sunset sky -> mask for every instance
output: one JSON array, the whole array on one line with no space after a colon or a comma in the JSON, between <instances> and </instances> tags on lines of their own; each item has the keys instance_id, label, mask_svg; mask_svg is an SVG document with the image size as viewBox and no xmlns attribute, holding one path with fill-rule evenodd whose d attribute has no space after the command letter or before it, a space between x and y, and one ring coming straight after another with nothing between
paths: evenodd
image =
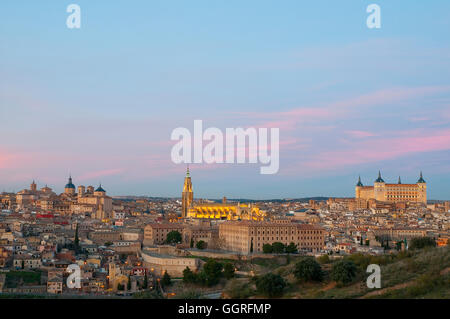
<instances>
[{"instance_id":1,"label":"sunset sky","mask_svg":"<svg viewBox=\"0 0 450 319\"><path fill-rule=\"evenodd\" d=\"M103 185L109 195L181 196L185 166L171 163L171 131L179 126L193 130L193 120L201 119L205 128L280 127L280 171L274 175L259 175L260 164L195 164L190 166L195 197L268 199L316 196L352 196L359 174L363 183L371 185L380 171L387 182L416 182L421 169L428 184L428 198L450 200L450 2L446 0L420 1L401 0L386 1L211 0L107 1L93 0L49 1L2 0L0 6L0 191L20 191L35 179L39 188L46 184L61 193L70 172L75 185ZM368 29L366 8L372 2L381 6L382 29ZM66 8L71 2L81 6L81 30L68 29Z\"/></svg>"}]
</instances>

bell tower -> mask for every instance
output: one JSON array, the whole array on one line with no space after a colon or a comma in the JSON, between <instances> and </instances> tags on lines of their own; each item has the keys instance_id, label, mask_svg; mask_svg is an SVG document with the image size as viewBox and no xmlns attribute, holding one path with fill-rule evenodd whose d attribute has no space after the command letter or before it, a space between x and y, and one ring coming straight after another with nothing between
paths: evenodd
<instances>
[{"instance_id":1,"label":"bell tower","mask_svg":"<svg viewBox=\"0 0 450 319\"><path fill-rule=\"evenodd\" d=\"M182 218L187 218L189 209L193 202L193 192L191 179L190 174L189 167L188 165L186 175L184 180L184 184L182 194Z\"/></svg>"}]
</instances>

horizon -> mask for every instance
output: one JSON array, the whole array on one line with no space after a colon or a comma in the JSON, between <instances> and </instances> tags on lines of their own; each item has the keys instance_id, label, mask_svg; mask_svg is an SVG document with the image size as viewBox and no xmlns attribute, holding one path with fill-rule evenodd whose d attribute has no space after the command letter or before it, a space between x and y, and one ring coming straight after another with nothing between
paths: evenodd
<instances>
[{"instance_id":1,"label":"horizon","mask_svg":"<svg viewBox=\"0 0 450 319\"><path fill-rule=\"evenodd\" d=\"M450 2L441 0L431 3L379 0L382 24L380 30L366 27L368 1L354 2L319 1L310 3L288 0L278 7L268 0L218 3L202 0L192 3L176 0L171 2L134 0L131 5L77 0L81 10L81 29L68 29L66 25L68 1L40 1L21 5L20 0L0 4L0 66L2 73L0 84L0 118L5 119L0 127L0 191L18 191L33 180L61 191L71 173L76 185L98 185L100 181L112 196L144 196L173 197L181 195L185 166L171 161L171 132L178 127L193 128L195 119L202 120L205 127L228 128L280 128L279 173L271 175L260 175L260 164L191 164L195 196L202 198L259 198L352 197L359 174L364 185L371 185L380 169L386 181L416 182L420 171L424 172L429 198L447 198L450 181L450 46L448 39Z\"/></svg>"}]
</instances>

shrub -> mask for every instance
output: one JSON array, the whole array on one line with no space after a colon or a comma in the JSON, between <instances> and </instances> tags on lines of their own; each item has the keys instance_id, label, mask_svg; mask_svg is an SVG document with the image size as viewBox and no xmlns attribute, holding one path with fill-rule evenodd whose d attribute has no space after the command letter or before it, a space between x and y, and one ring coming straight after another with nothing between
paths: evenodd
<instances>
[{"instance_id":1,"label":"shrub","mask_svg":"<svg viewBox=\"0 0 450 319\"><path fill-rule=\"evenodd\" d=\"M173 244L180 243L182 240L181 234L177 231L172 231L167 234L166 241L167 244Z\"/></svg>"},{"instance_id":2,"label":"shrub","mask_svg":"<svg viewBox=\"0 0 450 319\"><path fill-rule=\"evenodd\" d=\"M257 278L256 279L256 286L258 293L268 297L274 297L281 296L285 287L286 287L286 283L284 279L279 275L269 273L265 275Z\"/></svg>"},{"instance_id":3,"label":"shrub","mask_svg":"<svg viewBox=\"0 0 450 319\"><path fill-rule=\"evenodd\" d=\"M284 252L285 250L285 245L283 243L279 242L274 242L272 245L273 253L279 254Z\"/></svg>"},{"instance_id":4,"label":"shrub","mask_svg":"<svg viewBox=\"0 0 450 319\"><path fill-rule=\"evenodd\" d=\"M320 265L315 259L311 258L305 258L301 260L295 265L294 274L294 275L298 280L307 281L322 281L323 277L323 275L322 270Z\"/></svg>"},{"instance_id":5,"label":"shrub","mask_svg":"<svg viewBox=\"0 0 450 319\"><path fill-rule=\"evenodd\" d=\"M426 247L435 247L436 245L436 243L434 239L429 237L418 237L412 239L409 246L410 249L422 249Z\"/></svg>"},{"instance_id":6,"label":"shrub","mask_svg":"<svg viewBox=\"0 0 450 319\"><path fill-rule=\"evenodd\" d=\"M263 247L263 253L271 253L273 252L273 248L272 245L268 244L264 244Z\"/></svg>"},{"instance_id":7,"label":"shrub","mask_svg":"<svg viewBox=\"0 0 450 319\"><path fill-rule=\"evenodd\" d=\"M336 262L333 266L331 274L331 278L335 281L339 283L346 284L351 282L356 276L356 271L357 269L355 263L349 260L341 260L337 262Z\"/></svg>"},{"instance_id":8,"label":"shrub","mask_svg":"<svg viewBox=\"0 0 450 319\"><path fill-rule=\"evenodd\" d=\"M206 248L206 242L205 242L202 240L201 240L197 242L196 247L198 249L202 250Z\"/></svg>"},{"instance_id":9,"label":"shrub","mask_svg":"<svg viewBox=\"0 0 450 319\"><path fill-rule=\"evenodd\" d=\"M330 259L328 254L324 254L326 255L323 255L317 258L318 261L323 264L326 264L330 262Z\"/></svg>"},{"instance_id":10,"label":"shrub","mask_svg":"<svg viewBox=\"0 0 450 319\"><path fill-rule=\"evenodd\" d=\"M171 285L172 281L171 283L171 277L168 273L167 271L166 271L163 276L163 277L161 281L162 286L165 287Z\"/></svg>"},{"instance_id":11,"label":"shrub","mask_svg":"<svg viewBox=\"0 0 450 319\"><path fill-rule=\"evenodd\" d=\"M225 278L229 280L230 279L234 277L235 269L235 267L230 263L226 263L224 266L224 270L223 274Z\"/></svg>"}]
</instances>

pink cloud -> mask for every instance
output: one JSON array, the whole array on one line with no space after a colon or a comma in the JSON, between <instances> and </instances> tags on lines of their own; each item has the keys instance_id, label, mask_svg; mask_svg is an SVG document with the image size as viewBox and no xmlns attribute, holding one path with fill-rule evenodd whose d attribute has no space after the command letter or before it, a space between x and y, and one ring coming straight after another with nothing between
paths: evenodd
<instances>
[{"instance_id":1,"label":"pink cloud","mask_svg":"<svg viewBox=\"0 0 450 319\"><path fill-rule=\"evenodd\" d=\"M407 136L403 135L414 135L419 133L414 131L410 132L403 132L401 137L383 138L357 143L352 145L352 149L348 150L340 150L320 153L312 159L302 164L307 168L321 170L329 170L347 166L392 159L415 153L450 150L450 129L437 131L423 135Z\"/></svg>"},{"instance_id":2,"label":"pink cloud","mask_svg":"<svg viewBox=\"0 0 450 319\"><path fill-rule=\"evenodd\" d=\"M391 103L396 103L400 106L400 102L445 92L450 92L450 86L425 86L427 87L405 88L390 88L377 91L347 99L315 106L295 108L289 111L240 113L241 116L248 117L252 119L268 119L264 122L257 125L260 127L277 127L281 128L285 131L291 131L297 129L300 124L316 124L323 121L335 121L358 113L358 109L364 111L363 108L376 106Z\"/></svg>"}]
</instances>

